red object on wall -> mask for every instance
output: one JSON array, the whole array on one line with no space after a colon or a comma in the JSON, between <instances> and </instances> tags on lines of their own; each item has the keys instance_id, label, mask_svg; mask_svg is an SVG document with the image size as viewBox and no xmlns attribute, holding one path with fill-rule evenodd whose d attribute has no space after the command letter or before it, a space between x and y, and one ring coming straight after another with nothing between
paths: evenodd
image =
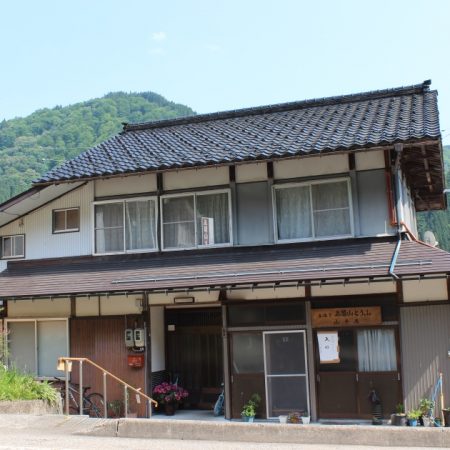
<instances>
[{"instance_id":1,"label":"red object on wall","mask_svg":"<svg viewBox=\"0 0 450 450\"><path fill-rule=\"evenodd\" d=\"M129 367L138 368L142 368L144 365L144 356L143 354L139 354L137 355L128 355L127 360L128 358L128 365Z\"/></svg>"}]
</instances>

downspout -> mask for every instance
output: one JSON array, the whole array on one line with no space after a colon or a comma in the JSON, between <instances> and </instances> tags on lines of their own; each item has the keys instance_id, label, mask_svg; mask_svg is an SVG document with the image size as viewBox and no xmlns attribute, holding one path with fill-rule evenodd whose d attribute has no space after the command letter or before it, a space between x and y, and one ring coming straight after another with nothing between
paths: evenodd
<instances>
[{"instance_id":1,"label":"downspout","mask_svg":"<svg viewBox=\"0 0 450 450\"><path fill-rule=\"evenodd\" d=\"M401 245L402 235L402 225L404 221L403 206L403 202L402 175L400 163L401 154L403 150L403 144L395 144L394 149L396 153L396 157L395 161L394 170L395 183L394 190L396 198L395 205L397 222L396 220L398 241L394 252L391 261L388 273L395 279L399 279L399 278L394 271Z\"/></svg>"}]
</instances>

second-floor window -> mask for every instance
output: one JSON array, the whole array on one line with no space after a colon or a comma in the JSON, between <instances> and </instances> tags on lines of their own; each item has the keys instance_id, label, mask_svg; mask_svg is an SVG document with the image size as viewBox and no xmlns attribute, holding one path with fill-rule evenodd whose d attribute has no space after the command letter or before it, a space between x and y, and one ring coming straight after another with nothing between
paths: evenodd
<instances>
[{"instance_id":1,"label":"second-floor window","mask_svg":"<svg viewBox=\"0 0 450 450\"><path fill-rule=\"evenodd\" d=\"M80 219L79 208L69 208L63 209L53 210L53 233L78 232L80 225L79 226Z\"/></svg>"},{"instance_id":2,"label":"second-floor window","mask_svg":"<svg viewBox=\"0 0 450 450\"><path fill-rule=\"evenodd\" d=\"M18 235L14 235L1 237L1 241L2 245L1 244L2 258L4 259L25 257L25 236L22 234Z\"/></svg>"},{"instance_id":3,"label":"second-floor window","mask_svg":"<svg viewBox=\"0 0 450 450\"><path fill-rule=\"evenodd\" d=\"M156 201L154 198L142 198L138 199L132 199L98 202L94 204L94 226L95 254L135 252L156 250L158 248L156 226L157 222Z\"/></svg>"},{"instance_id":4,"label":"second-floor window","mask_svg":"<svg viewBox=\"0 0 450 450\"><path fill-rule=\"evenodd\" d=\"M230 200L229 191L213 191L197 193L167 195L161 198L162 217L162 236L164 249L181 249L227 245L231 244L230 207Z\"/></svg>"},{"instance_id":5,"label":"second-floor window","mask_svg":"<svg viewBox=\"0 0 450 450\"><path fill-rule=\"evenodd\" d=\"M335 180L323 180L306 183L274 186L275 214L275 221L277 241L290 241L322 239L351 236L353 232L351 199L350 194L350 185L348 179L339 179Z\"/></svg>"}]
</instances>

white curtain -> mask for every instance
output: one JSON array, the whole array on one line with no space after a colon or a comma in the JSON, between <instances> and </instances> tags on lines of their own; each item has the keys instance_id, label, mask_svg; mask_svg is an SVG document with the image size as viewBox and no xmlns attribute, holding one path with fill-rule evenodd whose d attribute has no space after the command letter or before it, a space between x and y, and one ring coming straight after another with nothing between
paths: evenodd
<instances>
[{"instance_id":1,"label":"white curtain","mask_svg":"<svg viewBox=\"0 0 450 450\"><path fill-rule=\"evenodd\" d=\"M163 200L163 222L164 244L164 248L189 248L195 246L195 223L194 200L194 196L184 196L182 197L167 198Z\"/></svg>"},{"instance_id":2,"label":"white curtain","mask_svg":"<svg viewBox=\"0 0 450 450\"><path fill-rule=\"evenodd\" d=\"M117 203L101 204L95 206L95 229L96 253L103 253L123 251L124 249L123 232L123 203Z\"/></svg>"},{"instance_id":3,"label":"white curtain","mask_svg":"<svg viewBox=\"0 0 450 450\"><path fill-rule=\"evenodd\" d=\"M392 371L397 370L397 362L395 340L394 330L388 329L371 329L367 330L359 330L357 333L357 339L359 370L361 372Z\"/></svg>"},{"instance_id":4,"label":"white curtain","mask_svg":"<svg viewBox=\"0 0 450 450\"><path fill-rule=\"evenodd\" d=\"M312 193L314 213L314 229L316 237L320 237L346 235L351 234L348 186L346 181L341 182L325 183L312 185Z\"/></svg>"},{"instance_id":5,"label":"white curtain","mask_svg":"<svg viewBox=\"0 0 450 450\"><path fill-rule=\"evenodd\" d=\"M154 200L144 200L142 201L132 201L126 202L125 214L126 234L126 250L137 250L152 249L156 248L156 229L155 204Z\"/></svg>"},{"instance_id":6,"label":"white curtain","mask_svg":"<svg viewBox=\"0 0 450 450\"><path fill-rule=\"evenodd\" d=\"M311 216L311 211L309 186L297 186L299 187L281 188L276 190L277 227L278 229L278 239L298 239L312 237Z\"/></svg>"},{"instance_id":7,"label":"white curtain","mask_svg":"<svg viewBox=\"0 0 450 450\"><path fill-rule=\"evenodd\" d=\"M201 218L203 217L212 218L214 226L214 243L219 244L230 243L229 224L229 214L228 193L220 193L218 194L197 195L196 200L196 205L197 209L196 213L197 223L197 244L202 244Z\"/></svg>"}]
</instances>

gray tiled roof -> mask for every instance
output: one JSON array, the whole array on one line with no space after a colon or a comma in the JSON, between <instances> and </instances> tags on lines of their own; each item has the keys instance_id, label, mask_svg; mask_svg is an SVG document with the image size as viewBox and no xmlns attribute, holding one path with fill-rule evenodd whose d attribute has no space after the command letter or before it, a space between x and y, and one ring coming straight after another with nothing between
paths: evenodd
<instances>
[{"instance_id":1,"label":"gray tiled roof","mask_svg":"<svg viewBox=\"0 0 450 450\"><path fill-rule=\"evenodd\" d=\"M398 142L415 142L426 139L439 139L440 135L437 104L437 92L429 90L430 81L407 87L343 96L289 103L132 125L125 124L123 132L90 149L73 159L50 171L35 183L44 183L146 171L207 165L223 164L261 159L268 159L342 150L353 150Z\"/></svg>"}]
</instances>

